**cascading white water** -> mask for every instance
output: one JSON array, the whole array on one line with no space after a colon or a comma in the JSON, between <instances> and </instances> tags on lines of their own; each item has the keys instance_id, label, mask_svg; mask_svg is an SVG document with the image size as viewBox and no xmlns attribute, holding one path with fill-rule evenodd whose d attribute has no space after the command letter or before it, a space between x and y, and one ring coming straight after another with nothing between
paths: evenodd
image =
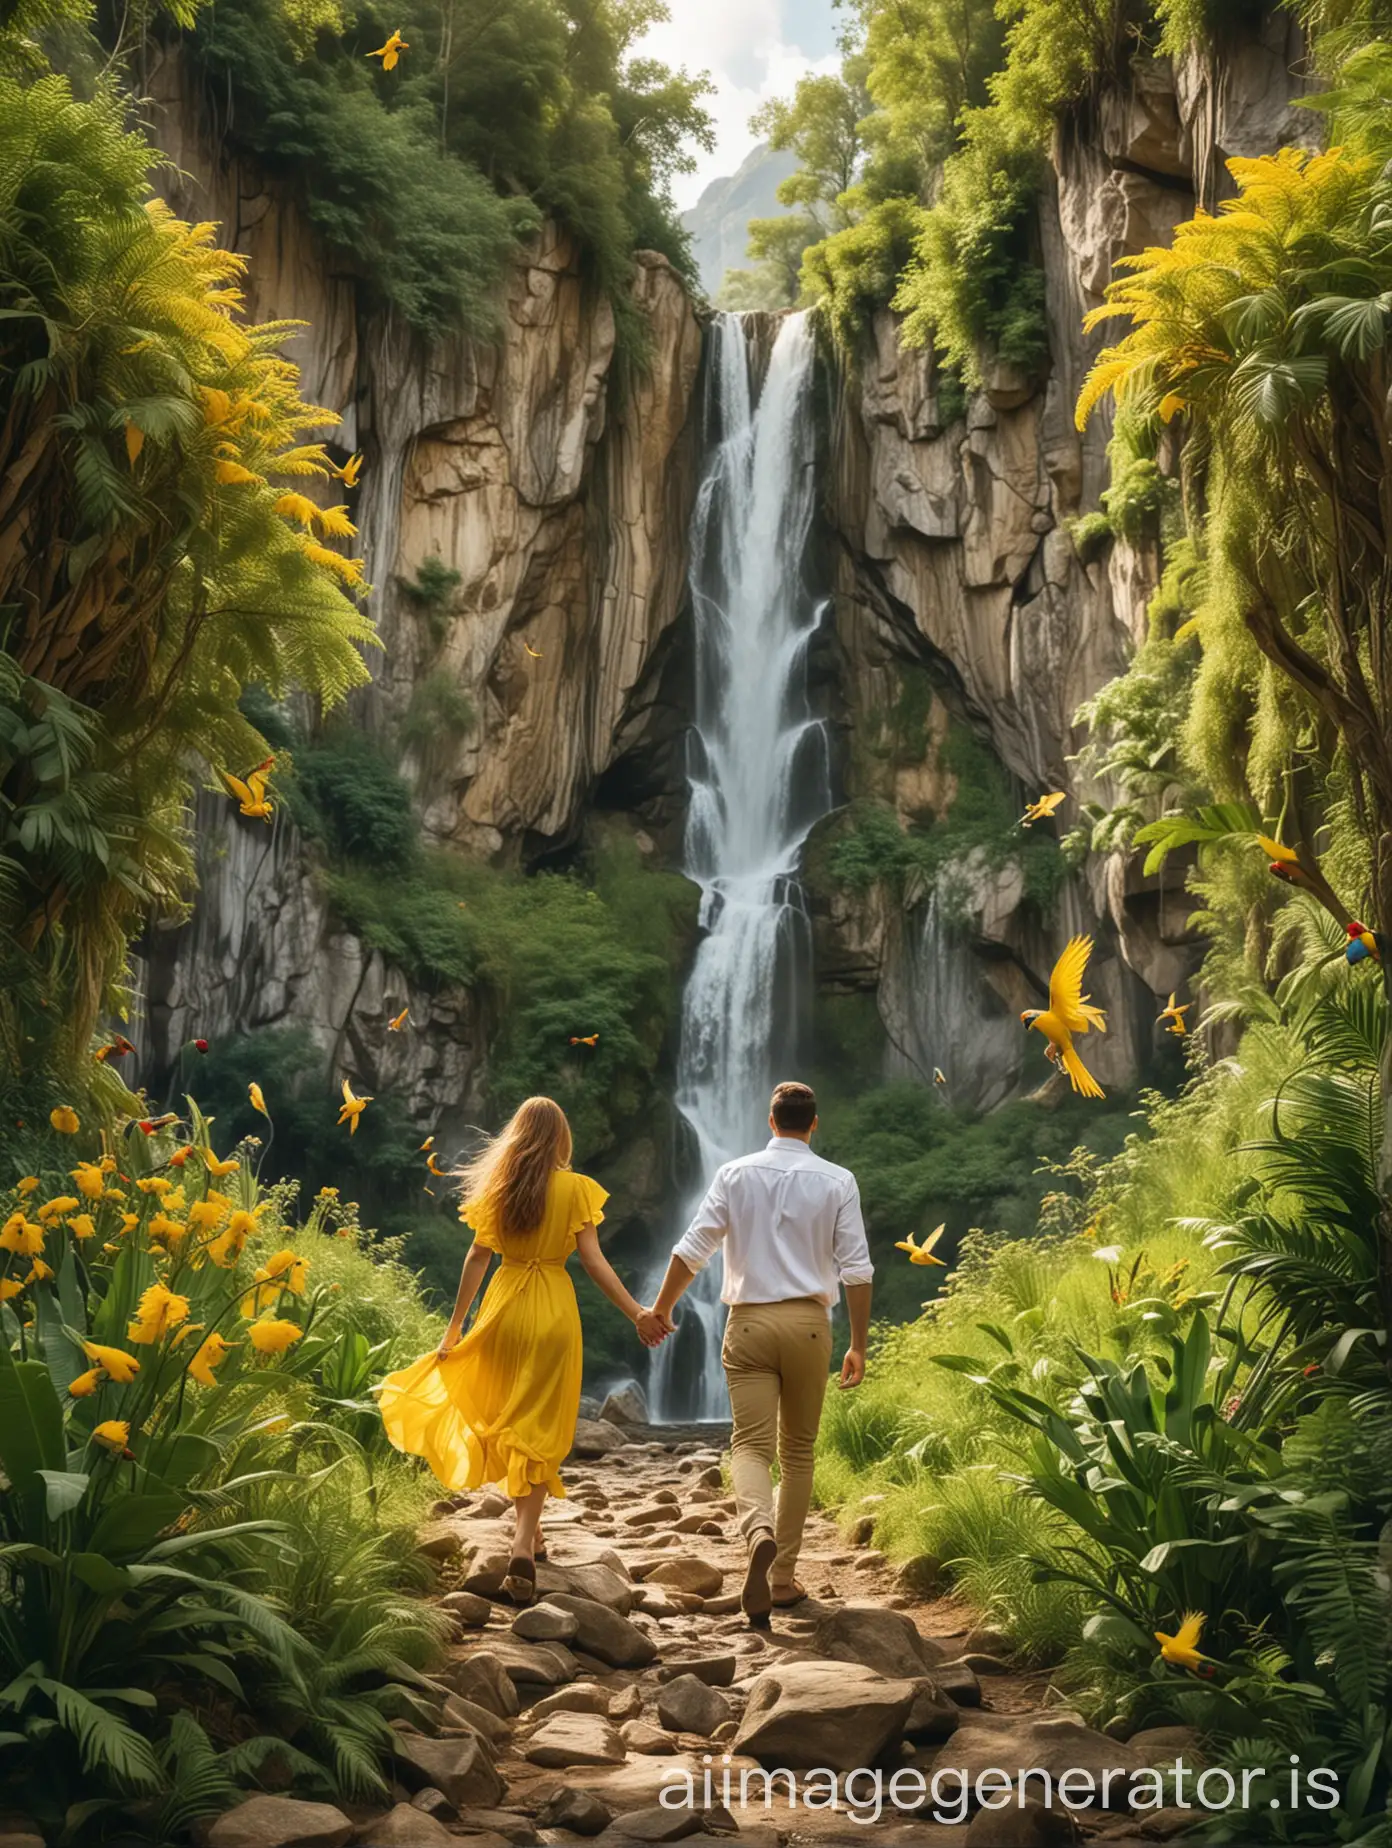
<instances>
[{"instance_id":1,"label":"cascading white water","mask_svg":"<svg viewBox=\"0 0 1392 1848\"><path fill-rule=\"evenodd\" d=\"M795 1075L798 1003L808 978L808 923L796 870L807 831L832 805L827 730L809 701L806 657L825 607L808 588L805 560L815 501L815 433L810 400L815 345L806 315L783 319L761 383L751 378L751 348L742 318L723 314L712 323L705 403L707 458L692 523L690 581L696 636L696 681L685 870L701 885L703 936L684 995L676 1101L697 1143L701 1186L685 1206L689 1215L719 1164L762 1145L772 1078ZM655 1356L652 1383L655 1415L666 1420L723 1418L728 1408L719 1356L722 1321L718 1260L701 1275L683 1300L683 1327Z\"/></svg>"}]
</instances>

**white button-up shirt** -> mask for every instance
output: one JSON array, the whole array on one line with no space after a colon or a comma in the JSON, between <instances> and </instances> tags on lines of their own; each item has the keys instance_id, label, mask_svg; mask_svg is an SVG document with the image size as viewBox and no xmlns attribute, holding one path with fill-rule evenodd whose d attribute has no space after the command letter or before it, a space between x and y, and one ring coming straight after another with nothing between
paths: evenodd
<instances>
[{"instance_id":1,"label":"white button-up shirt","mask_svg":"<svg viewBox=\"0 0 1392 1848\"><path fill-rule=\"evenodd\" d=\"M690 1270L701 1271L724 1244L723 1301L727 1304L774 1302L811 1297L833 1307L841 1284L868 1283L873 1274L855 1177L851 1172L819 1157L800 1139L775 1135L763 1150L725 1164L717 1172L688 1229L673 1251Z\"/></svg>"}]
</instances>

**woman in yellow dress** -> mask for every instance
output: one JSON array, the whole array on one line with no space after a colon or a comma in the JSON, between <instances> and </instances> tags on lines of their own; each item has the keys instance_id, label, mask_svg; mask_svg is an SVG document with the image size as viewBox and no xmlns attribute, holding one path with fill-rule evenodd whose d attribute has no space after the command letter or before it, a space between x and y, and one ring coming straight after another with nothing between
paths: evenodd
<instances>
[{"instance_id":1,"label":"woman in yellow dress","mask_svg":"<svg viewBox=\"0 0 1392 1848\"><path fill-rule=\"evenodd\" d=\"M533 1096L463 1174L461 1218L474 1231L447 1331L437 1350L383 1381L379 1402L387 1435L396 1448L423 1457L446 1488L455 1491L501 1481L516 1510L515 1538L504 1589L515 1602L530 1603L535 1595L535 1559L543 1504L548 1493L565 1496L558 1467L573 1445L581 1389L582 1332L577 1299L565 1264L574 1251L597 1286L633 1322L646 1346L658 1345L666 1329L627 1290L600 1249L597 1231L607 1194L595 1181L571 1171L572 1135L562 1109L550 1098ZM471 1331L461 1340L461 1331L495 1253L501 1258Z\"/></svg>"}]
</instances>

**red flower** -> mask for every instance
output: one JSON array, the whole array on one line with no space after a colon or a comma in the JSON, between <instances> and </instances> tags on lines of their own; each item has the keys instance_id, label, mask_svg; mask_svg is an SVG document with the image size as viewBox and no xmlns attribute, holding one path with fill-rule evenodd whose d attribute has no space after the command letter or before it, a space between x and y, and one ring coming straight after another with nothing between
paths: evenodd
<instances>
[{"instance_id":1,"label":"red flower","mask_svg":"<svg viewBox=\"0 0 1392 1848\"><path fill-rule=\"evenodd\" d=\"M201 1054L206 1054L209 1049L209 1041L205 1038L198 1038L194 1040L195 1049Z\"/></svg>"}]
</instances>

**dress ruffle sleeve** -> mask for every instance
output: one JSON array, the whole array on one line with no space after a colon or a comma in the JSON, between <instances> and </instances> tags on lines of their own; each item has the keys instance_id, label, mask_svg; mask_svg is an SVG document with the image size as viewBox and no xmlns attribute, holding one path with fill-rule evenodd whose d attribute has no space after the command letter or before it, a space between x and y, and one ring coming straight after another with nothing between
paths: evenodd
<instances>
[{"instance_id":1,"label":"dress ruffle sleeve","mask_svg":"<svg viewBox=\"0 0 1392 1848\"><path fill-rule=\"evenodd\" d=\"M587 1222L598 1226L604 1218L603 1207L609 1196L606 1190L596 1182L588 1177L577 1174L573 1176L573 1185L569 1232L574 1236Z\"/></svg>"},{"instance_id":2,"label":"dress ruffle sleeve","mask_svg":"<svg viewBox=\"0 0 1392 1848\"><path fill-rule=\"evenodd\" d=\"M488 1197L466 1203L460 1209L460 1220L472 1229L475 1235L475 1243L495 1253L501 1253L502 1247L495 1202Z\"/></svg>"}]
</instances>

